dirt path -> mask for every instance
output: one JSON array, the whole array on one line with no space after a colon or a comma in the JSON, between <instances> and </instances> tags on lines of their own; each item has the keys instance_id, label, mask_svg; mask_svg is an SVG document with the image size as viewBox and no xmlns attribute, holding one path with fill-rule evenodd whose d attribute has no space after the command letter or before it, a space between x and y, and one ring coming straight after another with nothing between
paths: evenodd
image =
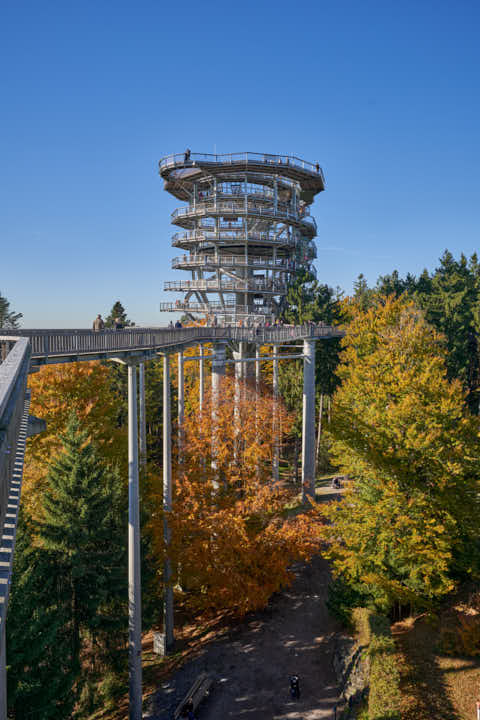
<instances>
[{"instance_id":1,"label":"dirt path","mask_svg":"<svg viewBox=\"0 0 480 720\"><path fill-rule=\"evenodd\" d=\"M328 612L325 604L329 575L328 564L318 556L307 566L300 566L295 569L296 578L291 588L273 599L266 610L249 617L245 623L232 630L227 638L207 646L202 655L184 666L155 695L152 712L147 716L152 720L172 720L173 711L200 672L207 671L216 679L213 693L199 711L199 720L223 720L241 718L248 720L308 720L333 719L338 690L332 663L334 636L339 628ZM289 677L292 673L300 676L301 696L300 701L292 701L289 696Z\"/></svg>"}]
</instances>

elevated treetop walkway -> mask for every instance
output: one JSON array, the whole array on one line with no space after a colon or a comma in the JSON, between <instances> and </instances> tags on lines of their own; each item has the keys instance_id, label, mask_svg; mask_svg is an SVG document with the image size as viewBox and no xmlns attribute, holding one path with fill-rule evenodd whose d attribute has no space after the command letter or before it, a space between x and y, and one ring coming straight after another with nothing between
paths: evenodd
<instances>
[{"instance_id":1,"label":"elevated treetop walkway","mask_svg":"<svg viewBox=\"0 0 480 720\"><path fill-rule=\"evenodd\" d=\"M0 330L3 346L13 344L18 337L29 339L31 357L30 362L32 367L47 364L93 360L110 359L128 360L129 357L144 358L152 357L158 353L172 353L200 343L217 342L249 342L257 344L275 344L308 338L325 339L342 336L342 332L337 328L328 326L303 325L299 326L276 326L269 328L214 327L200 326L175 329L163 328L141 328L133 327L119 331L109 330L97 332L84 329L44 329Z\"/></svg>"}]
</instances>

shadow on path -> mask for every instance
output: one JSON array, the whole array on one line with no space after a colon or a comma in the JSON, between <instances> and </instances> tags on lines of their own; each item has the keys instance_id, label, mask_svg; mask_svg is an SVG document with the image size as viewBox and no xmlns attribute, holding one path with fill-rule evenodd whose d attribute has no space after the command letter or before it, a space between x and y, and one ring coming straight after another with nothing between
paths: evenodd
<instances>
[{"instance_id":1,"label":"shadow on path","mask_svg":"<svg viewBox=\"0 0 480 720\"><path fill-rule=\"evenodd\" d=\"M329 579L328 563L318 556L307 566L298 566L295 570L296 579L290 588L274 597L265 611L249 615L245 622L232 629L226 637L207 646L201 655L181 668L155 695L150 720L171 720L173 711L200 672L207 671L215 677L214 691L199 712L199 720L224 720L236 718L250 720L333 720L333 711L339 690L332 664L335 634L340 629L329 614L325 604ZM289 677L292 673L300 677L301 695L300 700L294 701L289 697Z\"/></svg>"}]
</instances>

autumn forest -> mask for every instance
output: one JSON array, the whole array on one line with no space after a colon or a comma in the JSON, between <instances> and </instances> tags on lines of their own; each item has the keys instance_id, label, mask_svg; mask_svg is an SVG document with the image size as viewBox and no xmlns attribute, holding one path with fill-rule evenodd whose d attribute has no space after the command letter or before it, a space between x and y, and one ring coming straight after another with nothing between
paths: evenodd
<instances>
[{"instance_id":1,"label":"autumn forest","mask_svg":"<svg viewBox=\"0 0 480 720\"><path fill-rule=\"evenodd\" d=\"M185 355L185 416L182 457L174 445L173 506L169 518L172 536L169 548L177 623L190 623L226 613L237 620L261 609L291 582L291 567L321 554L330 561L329 611L346 627L352 628L358 607L394 622L423 613L438 615L444 603L467 587L474 595L480 583L479 507L480 305L480 264L476 256L455 258L445 251L434 272L400 277L397 272L381 277L372 288L360 274L351 297L320 283L306 273L289 290L282 320L286 323L323 322L343 327L346 336L317 343L316 366L317 481L342 475L343 488L337 499L302 504L298 470L301 460L302 360L280 362L280 407L274 408L271 362L262 363L262 396L257 400L248 379L237 398L233 376L226 374L213 424L208 391L201 410L198 403L198 365ZM127 369L114 363L86 362L45 366L28 380L32 393L31 413L46 421L47 431L29 439L7 632L9 714L14 720L88 718L100 708L113 708L127 688ZM162 362L146 363L147 463L141 473L142 572L142 621L145 632L162 628L164 545L162 499ZM401 718L402 686L397 668L391 669L390 693L376 701L373 675L367 718ZM480 653L480 624L475 614L469 625L451 630L450 650L466 656ZM280 483L272 483L272 459L275 451L274 416L280 444ZM2 297L2 324L22 322ZM120 315L127 325L127 311L117 302L106 322ZM172 370L172 419L175 423L177 378ZM215 459L212 455L212 433L216 433Z\"/></svg>"}]
</instances>

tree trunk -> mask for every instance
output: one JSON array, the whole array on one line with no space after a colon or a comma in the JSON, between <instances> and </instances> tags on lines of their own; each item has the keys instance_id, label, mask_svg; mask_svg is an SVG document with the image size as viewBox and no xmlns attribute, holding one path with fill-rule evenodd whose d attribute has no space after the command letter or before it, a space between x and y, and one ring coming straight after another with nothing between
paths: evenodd
<instances>
[{"instance_id":1,"label":"tree trunk","mask_svg":"<svg viewBox=\"0 0 480 720\"><path fill-rule=\"evenodd\" d=\"M295 436L294 449L294 473L295 483L298 484L299 480L299 475L298 471L299 461L298 463L299 457L299 438Z\"/></svg>"}]
</instances>

